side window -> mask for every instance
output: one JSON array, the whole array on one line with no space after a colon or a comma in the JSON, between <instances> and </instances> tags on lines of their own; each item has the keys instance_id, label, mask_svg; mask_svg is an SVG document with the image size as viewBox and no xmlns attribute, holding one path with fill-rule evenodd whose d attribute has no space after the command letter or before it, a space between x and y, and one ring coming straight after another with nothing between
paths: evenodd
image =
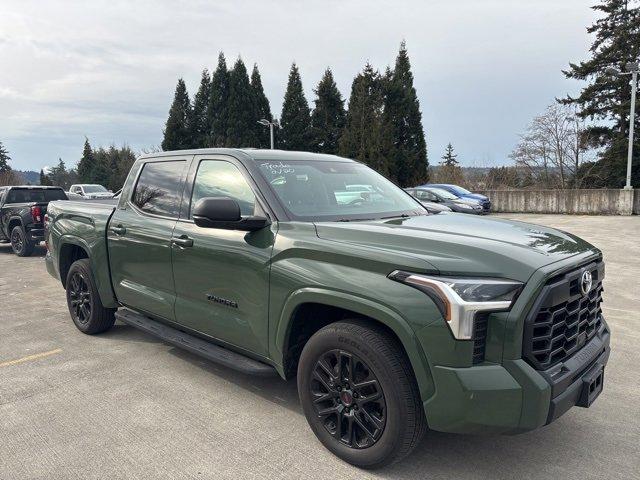
<instances>
[{"instance_id":1,"label":"side window","mask_svg":"<svg viewBox=\"0 0 640 480\"><path fill-rule=\"evenodd\" d=\"M184 161L167 161L165 162L150 162L145 164L139 177L132 196L132 202L141 210L147 213L158 215L173 217L178 217L180 205L180 182L185 163Z\"/></svg>"},{"instance_id":2,"label":"side window","mask_svg":"<svg viewBox=\"0 0 640 480\"><path fill-rule=\"evenodd\" d=\"M200 162L196 176L192 195L191 208L201 199L207 197L228 197L237 201L240 207L242 216L249 216L254 215L256 200L252 189L238 168L234 165L226 161L216 160L205 160Z\"/></svg>"},{"instance_id":3,"label":"side window","mask_svg":"<svg viewBox=\"0 0 640 480\"><path fill-rule=\"evenodd\" d=\"M434 195L429 192L425 191L418 191L418 198L422 200L429 201L435 201L436 199Z\"/></svg>"}]
</instances>

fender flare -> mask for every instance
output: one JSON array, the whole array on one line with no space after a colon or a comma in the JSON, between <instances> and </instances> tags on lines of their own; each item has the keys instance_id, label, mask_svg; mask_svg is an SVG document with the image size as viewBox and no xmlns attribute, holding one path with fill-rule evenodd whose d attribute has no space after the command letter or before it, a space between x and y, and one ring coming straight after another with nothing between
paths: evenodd
<instances>
[{"instance_id":1,"label":"fender flare","mask_svg":"<svg viewBox=\"0 0 640 480\"><path fill-rule=\"evenodd\" d=\"M284 375L284 353L288 342L292 324L292 319L297 308L303 304L310 303L317 303L349 310L359 314L373 319L389 328L397 336L406 352L414 372L423 399L428 397L434 392L434 385L428 361L412 328L397 312L373 300L341 291L315 287L305 287L292 292L285 302L275 330L275 349L273 357L274 363L278 366L280 375Z\"/></svg>"},{"instance_id":2,"label":"fender flare","mask_svg":"<svg viewBox=\"0 0 640 480\"><path fill-rule=\"evenodd\" d=\"M9 226L17 220L17 221L24 229L24 223L21 216L17 215L14 215L10 217L7 223L7 233L10 237L11 233Z\"/></svg>"},{"instance_id":3,"label":"fender flare","mask_svg":"<svg viewBox=\"0 0 640 480\"><path fill-rule=\"evenodd\" d=\"M59 239L57 248L58 256L56 260L56 267L58 270L58 275L61 277L60 263L62 259L60 253L65 245L74 245L80 247L85 251L92 266L93 277L96 283L101 300L104 306L116 306L117 302L111 283L110 274L110 270L108 276L108 282L105 282L97 272L93 271L93 251L90 245L82 238L71 235L62 235ZM63 282L62 277L60 282Z\"/></svg>"}]
</instances>

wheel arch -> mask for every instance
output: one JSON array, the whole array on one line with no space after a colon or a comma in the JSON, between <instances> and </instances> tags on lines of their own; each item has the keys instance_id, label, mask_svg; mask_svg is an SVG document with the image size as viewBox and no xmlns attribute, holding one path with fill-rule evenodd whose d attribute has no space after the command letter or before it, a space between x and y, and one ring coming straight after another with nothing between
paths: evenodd
<instances>
[{"instance_id":1,"label":"wheel arch","mask_svg":"<svg viewBox=\"0 0 640 480\"><path fill-rule=\"evenodd\" d=\"M67 239L60 244L58 258L58 269L60 276L60 280L64 289L66 286L66 281L67 275L72 264L79 259L86 258L91 261L88 246L82 241L78 239Z\"/></svg>"},{"instance_id":2,"label":"wheel arch","mask_svg":"<svg viewBox=\"0 0 640 480\"><path fill-rule=\"evenodd\" d=\"M22 218L18 216L13 216L12 218L11 216L7 225L7 232L10 239L11 231L17 226L24 226L23 223Z\"/></svg>"},{"instance_id":3,"label":"wheel arch","mask_svg":"<svg viewBox=\"0 0 640 480\"><path fill-rule=\"evenodd\" d=\"M283 378L288 378L295 374L300 353L304 345L311 335L324 326L348 318L356 318L371 322L383 328L397 338L406 353L419 386L422 398L428 398L433 392L434 386L428 362L411 327L397 312L368 298L364 298L343 292L312 287L298 290L289 296L283 307L275 333L275 349L274 362Z\"/></svg>"},{"instance_id":4,"label":"wheel arch","mask_svg":"<svg viewBox=\"0 0 640 480\"><path fill-rule=\"evenodd\" d=\"M75 236L62 236L59 240L59 246L56 247L57 253L57 263L59 275L63 288L66 288L66 277L70 267L76 260L83 258L89 259L94 279L103 305L108 308L116 308L118 304L111 284L110 269L108 265L108 258L106 254L96 253L94 249L83 239ZM106 268L99 268L104 263Z\"/></svg>"}]
</instances>

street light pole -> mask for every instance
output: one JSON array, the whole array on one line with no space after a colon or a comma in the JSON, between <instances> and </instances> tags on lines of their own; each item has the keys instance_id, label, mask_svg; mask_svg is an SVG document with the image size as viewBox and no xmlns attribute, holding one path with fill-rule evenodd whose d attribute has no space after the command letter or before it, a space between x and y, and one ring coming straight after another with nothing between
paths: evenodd
<instances>
[{"instance_id":1,"label":"street light pole","mask_svg":"<svg viewBox=\"0 0 640 480\"><path fill-rule=\"evenodd\" d=\"M635 62L630 62L625 65L624 72L622 72L612 67L606 69L606 73L613 75L631 75L631 100L629 126L628 153L626 179L625 190L632 190L631 181L633 153L634 133L635 119L635 108L638 74L640 70L640 66L638 62Z\"/></svg>"},{"instance_id":2,"label":"street light pole","mask_svg":"<svg viewBox=\"0 0 640 480\"><path fill-rule=\"evenodd\" d=\"M633 154L634 135L635 117L636 92L637 88L638 66L637 63L632 71L632 83L630 115L630 123L629 130L630 128L628 148L628 156L626 178L626 184L624 189L632 189L631 182L631 177Z\"/></svg>"},{"instance_id":3,"label":"street light pole","mask_svg":"<svg viewBox=\"0 0 640 480\"><path fill-rule=\"evenodd\" d=\"M279 127L279 123L278 123L277 119L270 121L266 119L260 119L262 120L258 120L258 123L263 125L265 126L269 126L270 132L270 148L274 150L274 127Z\"/></svg>"}]
</instances>

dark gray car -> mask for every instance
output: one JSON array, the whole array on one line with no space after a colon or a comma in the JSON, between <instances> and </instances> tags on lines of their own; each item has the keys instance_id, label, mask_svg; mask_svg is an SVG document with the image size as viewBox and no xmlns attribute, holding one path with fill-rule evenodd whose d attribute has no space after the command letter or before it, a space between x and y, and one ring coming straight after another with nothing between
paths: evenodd
<instances>
[{"instance_id":1,"label":"dark gray car","mask_svg":"<svg viewBox=\"0 0 640 480\"><path fill-rule=\"evenodd\" d=\"M482 214L483 212L482 206L475 202L471 202L464 200L445 190L437 188L425 187L418 187L414 188L404 189L421 202L430 202L450 208L452 211L460 213L477 214Z\"/></svg>"}]
</instances>

